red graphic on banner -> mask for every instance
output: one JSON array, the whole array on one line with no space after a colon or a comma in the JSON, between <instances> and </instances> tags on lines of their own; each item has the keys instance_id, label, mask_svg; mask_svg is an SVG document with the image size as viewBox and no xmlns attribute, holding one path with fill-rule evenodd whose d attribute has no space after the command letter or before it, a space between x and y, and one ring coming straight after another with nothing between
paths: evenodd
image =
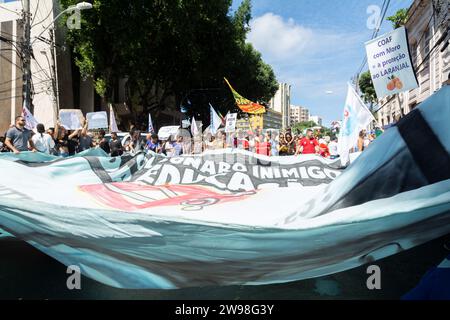
<instances>
[{"instance_id":1,"label":"red graphic on banner","mask_svg":"<svg viewBox=\"0 0 450 320\"><path fill-rule=\"evenodd\" d=\"M256 191L244 192L229 194L222 194L202 186L178 185L152 186L126 182L113 183L90 185L80 186L79 188L104 205L116 209L124 211L134 211L149 208L165 206L176 206L181 205L183 210L190 211L202 210L204 207L216 204L242 200L249 196L256 194Z\"/></svg>"}]
</instances>

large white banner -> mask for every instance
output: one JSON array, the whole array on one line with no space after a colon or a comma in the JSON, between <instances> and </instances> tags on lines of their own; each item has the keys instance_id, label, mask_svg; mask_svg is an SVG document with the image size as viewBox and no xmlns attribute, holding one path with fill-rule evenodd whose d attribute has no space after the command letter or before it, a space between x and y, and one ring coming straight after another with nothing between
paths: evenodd
<instances>
[{"instance_id":1,"label":"large white banner","mask_svg":"<svg viewBox=\"0 0 450 320\"><path fill-rule=\"evenodd\" d=\"M96 149L80 156L63 159L33 152L0 154L0 228L32 245L66 265L79 265L82 274L113 287L167 289L216 285L257 285L293 281L332 274L366 264L448 234L450 229L450 139L445 135L450 117L450 86L440 93L424 102L399 123L397 127L384 133L345 170L336 162L313 155L282 157L267 157L240 150L216 150L197 156L167 157L153 153L113 158L91 154Z\"/></svg>"},{"instance_id":2,"label":"large white banner","mask_svg":"<svg viewBox=\"0 0 450 320\"><path fill-rule=\"evenodd\" d=\"M380 99L386 96L413 89L418 87L418 85L414 70L410 57L406 29L401 27L366 43L366 49L369 68L377 95Z\"/></svg>"}]
</instances>

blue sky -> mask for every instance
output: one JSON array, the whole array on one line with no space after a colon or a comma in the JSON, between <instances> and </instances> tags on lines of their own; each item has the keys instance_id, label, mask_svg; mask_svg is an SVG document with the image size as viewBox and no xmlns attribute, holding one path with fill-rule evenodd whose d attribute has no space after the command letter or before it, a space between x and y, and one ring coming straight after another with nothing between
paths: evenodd
<instances>
[{"instance_id":1,"label":"blue sky","mask_svg":"<svg viewBox=\"0 0 450 320\"><path fill-rule=\"evenodd\" d=\"M365 55L364 43L371 38L373 31L367 27L367 22L371 15L367 11L369 6L374 5L381 9L384 0L252 0L252 12L251 31L248 36L248 40L262 53L263 59L273 67L278 81L290 83L292 87L292 93L291 104L308 107L312 115L318 115L322 117L325 125L329 125L332 121L341 119L347 91L347 83L357 72ZM408 8L413 0L392 0L386 16L393 15L399 8ZM393 29L390 22L384 21L379 36ZM237 9L242 0L233 0L233 10ZM326 92L333 91L332 95Z\"/></svg>"}]
</instances>

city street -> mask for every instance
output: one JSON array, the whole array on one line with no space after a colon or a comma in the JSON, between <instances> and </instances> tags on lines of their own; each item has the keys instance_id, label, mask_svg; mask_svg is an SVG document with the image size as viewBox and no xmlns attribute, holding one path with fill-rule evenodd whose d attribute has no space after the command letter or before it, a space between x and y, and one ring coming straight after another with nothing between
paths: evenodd
<instances>
[{"instance_id":1,"label":"city street","mask_svg":"<svg viewBox=\"0 0 450 320\"><path fill-rule=\"evenodd\" d=\"M103 285L86 277L82 277L81 290L68 290L66 286L67 276L66 267L25 243L13 238L0 238L0 254L2 261L0 268L0 299L116 299L123 300L146 299L215 300L280 300L341 299L364 300L370 299L385 300L397 300L418 284L423 275L431 268L439 264L450 252L443 247L450 244L450 235L376 262L382 272L382 290L368 290L366 284L368 276L366 272L368 265L363 266L344 272L320 278L275 285L257 286L229 286L197 288L174 290L131 290L117 289Z\"/></svg>"},{"instance_id":2,"label":"city street","mask_svg":"<svg viewBox=\"0 0 450 320\"><path fill-rule=\"evenodd\" d=\"M150 0L0 0L0 300L169 300L274 300L450 300L450 0L218 0L172 1ZM206 309L183 309L174 316L206 316ZM241 314L250 315L253 311L241 305Z\"/></svg>"}]
</instances>

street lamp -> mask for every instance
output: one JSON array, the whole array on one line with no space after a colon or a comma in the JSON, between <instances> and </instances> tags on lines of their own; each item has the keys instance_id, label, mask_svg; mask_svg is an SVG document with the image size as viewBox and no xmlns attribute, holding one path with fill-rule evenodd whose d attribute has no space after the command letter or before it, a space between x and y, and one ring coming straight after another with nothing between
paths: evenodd
<instances>
[{"instance_id":1,"label":"street lamp","mask_svg":"<svg viewBox=\"0 0 450 320\"><path fill-rule=\"evenodd\" d=\"M81 2L73 6L71 6L67 8L57 15L51 23L39 34L31 44L32 45L33 45L35 41L39 39L45 31L51 27L60 16L69 11L77 10L81 11L82 10L86 10L94 8L92 7L94 6L90 3L86 2Z\"/></svg>"}]
</instances>

